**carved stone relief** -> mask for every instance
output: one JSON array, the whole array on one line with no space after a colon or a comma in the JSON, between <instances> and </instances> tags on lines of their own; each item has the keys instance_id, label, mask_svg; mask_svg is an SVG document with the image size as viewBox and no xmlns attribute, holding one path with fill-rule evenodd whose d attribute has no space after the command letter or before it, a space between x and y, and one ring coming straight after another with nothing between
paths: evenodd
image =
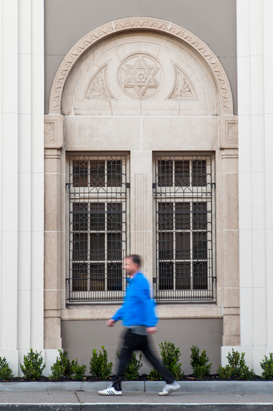
<instances>
[{"instance_id":1,"label":"carved stone relief","mask_svg":"<svg viewBox=\"0 0 273 411\"><path fill-rule=\"evenodd\" d=\"M60 116L52 115L48 115L44 117L44 147L47 149L51 149L49 148L56 149L61 148L63 145L63 116L59 115Z\"/></svg>"},{"instance_id":2,"label":"carved stone relief","mask_svg":"<svg viewBox=\"0 0 273 411\"><path fill-rule=\"evenodd\" d=\"M154 57L145 53L140 54L134 54L129 56L124 60L120 66L119 71L119 81L122 89L130 96L136 98L146 98L152 96L157 90L160 84L161 78L161 69L158 60Z\"/></svg>"},{"instance_id":3,"label":"carved stone relief","mask_svg":"<svg viewBox=\"0 0 273 411\"><path fill-rule=\"evenodd\" d=\"M177 64L173 63L175 72L174 85L173 89L169 97L168 96L169 99L190 98L194 97L193 88L183 71Z\"/></svg>"},{"instance_id":4,"label":"carved stone relief","mask_svg":"<svg viewBox=\"0 0 273 411\"><path fill-rule=\"evenodd\" d=\"M46 121L44 130L45 140L45 144L47 145L55 142L56 141L55 130L55 123L53 122L47 122Z\"/></svg>"},{"instance_id":5,"label":"carved stone relief","mask_svg":"<svg viewBox=\"0 0 273 411\"><path fill-rule=\"evenodd\" d=\"M153 18L127 18L111 22L100 27L84 36L71 50L66 56L60 66L55 76L51 91L49 112L57 114L61 112L61 102L64 86L71 70L75 64L91 46L96 44L104 38L111 38L109 34L113 33L117 34L135 30L144 30L148 28L149 32L168 34L174 38L182 40L182 43L190 46L206 63L215 79L219 94L221 103L220 108L226 114L233 114L233 109L232 94L227 76L219 60L209 47L200 39L192 33L185 29L179 26L166 21Z\"/></svg>"},{"instance_id":6,"label":"carved stone relief","mask_svg":"<svg viewBox=\"0 0 273 411\"><path fill-rule=\"evenodd\" d=\"M236 121L227 121L226 124L226 140L228 143L237 145L238 143L238 122Z\"/></svg>"},{"instance_id":7,"label":"carved stone relief","mask_svg":"<svg viewBox=\"0 0 273 411\"><path fill-rule=\"evenodd\" d=\"M123 33L102 42L96 47L90 49L79 61L67 81L62 100L62 114L67 115L106 115L110 116L139 115L173 116L188 115L206 115L213 116L219 114L219 98L214 78L201 58L187 46L176 40L170 39L160 33L152 34L144 32L127 34Z\"/></svg>"},{"instance_id":8,"label":"carved stone relief","mask_svg":"<svg viewBox=\"0 0 273 411\"><path fill-rule=\"evenodd\" d=\"M230 149L232 148L237 149L238 147L238 120L236 116L230 116L227 118L221 119L221 123L220 144L220 148L223 149Z\"/></svg>"},{"instance_id":9,"label":"carved stone relief","mask_svg":"<svg viewBox=\"0 0 273 411\"><path fill-rule=\"evenodd\" d=\"M89 99L106 99L106 100L115 98L111 92L107 83L107 68L108 64L106 63L100 68L98 70L93 76L90 81L86 94L86 98Z\"/></svg>"}]
</instances>

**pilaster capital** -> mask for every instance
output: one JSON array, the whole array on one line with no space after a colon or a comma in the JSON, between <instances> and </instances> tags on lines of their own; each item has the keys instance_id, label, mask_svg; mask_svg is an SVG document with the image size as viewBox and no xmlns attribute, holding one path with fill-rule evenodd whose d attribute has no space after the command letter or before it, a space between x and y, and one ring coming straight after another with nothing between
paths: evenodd
<instances>
[{"instance_id":1,"label":"pilaster capital","mask_svg":"<svg viewBox=\"0 0 273 411\"><path fill-rule=\"evenodd\" d=\"M44 145L45 149L61 149L63 146L63 115L47 115L45 116L44 117Z\"/></svg>"},{"instance_id":2,"label":"pilaster capital","mask_svg":"<svg viewBox=\"0 0 273 411\"><path fill-rule=\"evenodd\" d=\"M220 125L220 149L237 149L238 147L238 117L236 116L224 116L221 118Z\"/></svg>"}]
</instances>

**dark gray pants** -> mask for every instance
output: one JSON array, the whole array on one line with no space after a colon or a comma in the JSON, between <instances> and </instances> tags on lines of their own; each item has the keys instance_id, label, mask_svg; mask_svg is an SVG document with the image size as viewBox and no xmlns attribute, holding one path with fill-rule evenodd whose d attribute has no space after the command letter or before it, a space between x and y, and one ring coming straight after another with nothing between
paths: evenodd
<instances>
[{"instance_id":1,"label":"dark gray pants","mask_svg":"<svg viewBox=\"0 0 273 411\"><path fill-rule=\"evenodd\" d=\"M161 375L168 384L173 382L175 380L172 376L159 360L152 352L149 345L149 341L148 336L135 334L129 329L125 333L124 338L123 345L121 349L117 374L114 376L112 384L115 389L121 390L121 381L123 380L126 368L131 359L133 351L138 350L142 351L146 358Z\"/></svg>"}]
</instances>

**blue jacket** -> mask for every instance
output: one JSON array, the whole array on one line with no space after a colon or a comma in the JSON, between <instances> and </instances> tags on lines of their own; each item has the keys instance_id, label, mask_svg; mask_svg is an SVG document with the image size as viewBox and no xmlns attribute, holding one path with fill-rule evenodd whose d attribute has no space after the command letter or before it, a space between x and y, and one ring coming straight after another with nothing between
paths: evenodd
<instances>
[{"instance_id":1,"label":"blue jacket","mask_svg":"<svg viewBox=\"0 0 273 411\"><path fill-rule=\"evenodd\" d=\"M158 319L155 313L155 301L151 298L150 287L149 283L145 276L139 271L133 278L127 280L128 284L125 295L123 304L119 310L115 314L112 318L116 321L123 319L123 325L126 327L133 325L143 325L147 327L153 327L158 323Z\"/></svg>"}]
</instances>

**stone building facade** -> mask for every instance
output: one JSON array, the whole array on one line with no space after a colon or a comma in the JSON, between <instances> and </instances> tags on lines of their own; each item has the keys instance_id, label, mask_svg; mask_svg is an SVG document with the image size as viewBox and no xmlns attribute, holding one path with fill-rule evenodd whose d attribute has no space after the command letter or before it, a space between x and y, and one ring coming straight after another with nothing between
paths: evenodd
<instances>
[{"instance_id":1,"label":"stone building facade","mask_svg":"<svg viewBox=\"0 0 273 411\"><path fill-rule=\"evenodd\" d=\"M158 306L160 325L154 343L169 340L181 348L184 371L189 372L190 345L197 345L208 351L215 371L232 347L245 352L248 363L258 372L262 356L272 351L270 316L272 312L270 295L272 271L269 260L272 224L270 214L272 202L270 147L272 108L270 93L273 87L270 72L272 61L269 49L273 8L268 0L262 3L254 0L223 0L141 1L110 1L70 0L13 0L1 2L2 27L1 118L1 254L0 355L5 355L17 374L19 361L30 348L41 350L45 358L48 372L59 347L68 350L70 356L88 364L92 348L104 345L114 360L120 327L108 330L104 323L119 305L126 285L125 274L121 268L123 258L128 252L143 255L143 270L150 280Z\"/></svg>"}]
</instances>

